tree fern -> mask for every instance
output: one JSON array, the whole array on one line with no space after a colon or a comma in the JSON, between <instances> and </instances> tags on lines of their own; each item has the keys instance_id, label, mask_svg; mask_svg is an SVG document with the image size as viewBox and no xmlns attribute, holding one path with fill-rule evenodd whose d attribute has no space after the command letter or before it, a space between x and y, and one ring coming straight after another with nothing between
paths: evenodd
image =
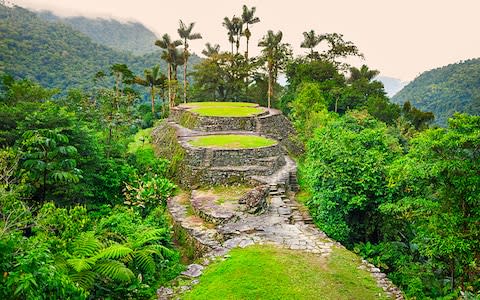
<instances>
[{"instance_id":1,"label":"tree fern","mask_svg":"<svg viewBox=\"0 0 480 300\"><path fill-rule=\"evenodd\" d=\"M95 263L90 260L86 258L70 258L72 259L68 259L67 262L68 266L72 267L76 272L79 272L91 270L92 266Z\"/></svg>"},{"instance_id":2,"label":"tree fern","mask_svg":"<svg viewBox=\"0 0 480 300\"><path fill-rule=\"evenodd\" d=\"M87 232L83 234L78 238L77 238L73 244L73 256L78 257L88 257L94 255L102 247L102 243L95 237L93 232Z\"/></svg>"},{"instance_id":3,"label":"tree fern","mask_svg":"<svg viewBox=\"0 0 480 300\"><path fill-rule=\"evenodd\" d=\"M97 254L95 256L96 259L119 259L124 257L130 254L130 253L134 251L130 248L126 246L118 244L114 244L110 246L104 249L103 249Z\"/></svg>"},{"instance_id":4,"label":"tree fern","mask_svg":"<svg viewBox=\"0 0 480 300\"><path fill-rule=\"evenodd\" d=\"M88 290L92 287L96 280L97 275L95 272L86 270L87 271L78 272L70 276L71 280L76 283L80 287L86 290Z\"/></svg>"},{"instance_id":5,"label":"tree fern","mask_svg":"<svg viewBox=\"0 0 480 300\"><path fill-rule=\"evenodd\" d=\"M153 256L155 254L159 255L160 254L158 251L150 249L142 249L144 250L139 250L134 252L134 258L135 264L141 271L151 273L155 272L156 266Z\"/></svg>"},{"instance_id":6,"label":"tree fern","mask_svg":"<svg viewBox=\"0 0 480 300\"><path fill-rule=\"evenodd\" d=\"M118 281L130 281L134 276L133 272L122 263L118 261L108 259L96 264L95 267L95 271L99 274Z\"/></svg>"},{"instance_id":7,"label":"tree fern","mask_svg":"<svg viewBox=\"0 0 480 300\"><path fill-rule=\"evenodd\" d=\"M166 230L165 228L157 229L150 228L142 232L141 236L132 241L130 238L130 241L133 249L135 249L143 246L153 242L156 242L161 239L166 234Z\"/></svg>"}]
</instances>

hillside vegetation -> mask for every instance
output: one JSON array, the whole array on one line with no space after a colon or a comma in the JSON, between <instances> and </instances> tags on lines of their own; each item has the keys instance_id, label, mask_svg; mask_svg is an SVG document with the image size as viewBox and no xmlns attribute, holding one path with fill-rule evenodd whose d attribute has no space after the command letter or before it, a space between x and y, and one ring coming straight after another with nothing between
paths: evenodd
<instances>
[{"instance_id":1,"label":"hillside vegetation","mask_svg":"<svg viewBox=\"0 0 480 300\"><path fill-rule=\"evenodd\" d=\"M37 14L42 18L49 21L58 22L70 25L74 29L81 32L92 39L96 43L118 50L131 52L136 55L141 55L154 52L159 48L154 47L154 42L157 38L153 32L146 28L143 24L136 22L122 22L113 19L89 18L81 16L69 17L63 18L55 15L49 11L44 11Z\"/></svg>"},{"instance_id":2,"label":"hillside vegetation","mask_svg":"<svg viewBox=\"0 0 480 300\"><path fill-rule=\"evenodd\" d=\"M428 71L423 73L405 87L392 98L392 101L396 103L403 103L408 101L421 110L434 112L435 117L435 123L444 126L447 124L447 119L452 116L455 112L463 112L475 115L480 114L480 58L477 58L449 65Z\"/></svg>"},{"instance_id":3,"label":"hillside vegetation","mask_svg":"<svg viewBox=\"0 0 480 300\"><path fill-rule=\"evenodd\" d=\"M89 37L67 25L60 23L53 23L42 19L34 13L19 7L10 8L0 5L0 50L0 71L18 78L27 78L39 82L42 86L64 90L74 87L79 88L89 88L93 86L94 75L99 71L109 72L110 66L114 64L126 64L135 74L142 74L144 69L149 68L156 64L160 64L162 70L166 70L166 65L161 59L161 50L140 56L136 56L125 52L117 51L94 42ZM199 61L197 56L191 56L189 63L194 64Z\"/></svg>"}]
</instances>

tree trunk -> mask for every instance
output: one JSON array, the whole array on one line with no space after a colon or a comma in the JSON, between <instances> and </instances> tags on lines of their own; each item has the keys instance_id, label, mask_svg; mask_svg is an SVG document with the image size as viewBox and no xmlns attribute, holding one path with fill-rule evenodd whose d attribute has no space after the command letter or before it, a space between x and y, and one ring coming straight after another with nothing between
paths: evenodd
<instances>
[{"instance_id":1,"label":"tree trunk","mask_svg":"<svg viewBox=\"0 0 480 300\"><path fill-rule=\"evenodd\" d=\"M187 65L188 59L186 50L185 48L184 55L184 73L183 77L184 83L184 103L187 103Z\"/></svg>"},{"instance_id":2,"label":"tree trunk","mask_svg":"<svg viewBox=\"0 0 480 300\"><path fill-rule=\"evenodd\" d=\"M270 110L271 106L271 97L273 96L272 75L270 70L269 74L268 83L268 107Z\"/></svg>"},{"instance_id":3,"label":"tree trunk","mask_svg":"<svg viewBox=\"0 0 480 300\"><path fill-rule=\"evenodd\" d=\"M171 90L171 64L168 64L167 80L168 80L167 84L168 88L168 92L169 106L171 108L173 107L172 103Z\"/></svg>"},{"instance_id":4,"label":"tree trunk","mask_svg":"<svg viewBox=\"0 0 480 300\"><path fill-rule=\"evenodd\" d=\"M152 112L153 116L155 113L155 106L154 108L155 102L154 103L155 91L154 86L152 83L151 90L151 102L152 108L151 106Z\"/></svg>"}]
</instances>

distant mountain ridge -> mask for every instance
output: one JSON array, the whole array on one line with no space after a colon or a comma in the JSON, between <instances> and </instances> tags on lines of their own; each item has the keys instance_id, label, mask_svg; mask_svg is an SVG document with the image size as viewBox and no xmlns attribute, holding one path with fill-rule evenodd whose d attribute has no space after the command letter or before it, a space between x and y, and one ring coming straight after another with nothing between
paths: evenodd
<instances>
[{"instance_id":1,"label":"distant mountain ridge","mask_svg":"<svg viewBox=\"0 0 480 300\"><path fill-rule=\"evenodd\" d=\"M377 76L375 79L383 83L386 92L388 97L392 97L401 90L404 86L408 84L409 83L396 78L385 76Z\"/></svg>"},{"instance_id":2,"label":"distant mountain ridge","mask_svg":"<svg viewBox=\"0 0 480 300\"><path fill-rule=\"evenodd\" d=\"M70 88L89 88L93 86L93 78L96 73L101 70L108 73L109 67L114 64L126 64L136 75L143 75L143 70L158 64L165 73L166 64L161 58L161 49L138 57L125 51L120 51L98 44L81 32L74 30L72 26L57 22L46 21L35 13L20 7L8 7L0 4L0 73L6 73L18 78L28 78L36 81L46 87L59 88L64 92ZM192 55L189 61L190 65L196 64L200 59L197 55ZM179 67L179 78L182 78L182 71Z\"/></svg>"},{"instance_id":3,"label":"distant mountain ridge","mask_svg":"<svg viewBox=\"0 0 480 300\"><path fill-rule=\"evenodd\" d=\"M474 115L480 115L480 58L474 58L424 72L406 86L392 98L393 102L401 104L409 100L416 107L424 111L432 111L435 115L435 123L444 126L447 124L447 120L456 112L462 112Z\"/></svg>"},{"instance_id":4,"label":"distant mountain ridge","mask_svg":"<svg viewBox=\"0 0 480 300\"><path fill-rule=\"evenodd\" d=\"M81 16L69 17L61 17L56 15L50 11L43 11L36 13L42 18L48 21L59 22L70 25L74 29L83 33L92 39L96 43L118 50L127 51L137 55L141 55L153 52L159 49L153 44L157 38L155 34L139 22L122 22L113 19L93 18L89 18Z\"/></svg>"}]
</instances>

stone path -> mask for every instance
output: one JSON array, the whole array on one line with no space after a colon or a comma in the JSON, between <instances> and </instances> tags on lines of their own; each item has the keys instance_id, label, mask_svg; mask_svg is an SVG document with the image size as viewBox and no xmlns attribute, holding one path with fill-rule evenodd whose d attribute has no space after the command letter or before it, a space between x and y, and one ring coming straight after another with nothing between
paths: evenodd
<instances>
[{"instance_id":1,"label":"stone path","mask_svg":"<svg viewBox=\"0 0 480 300\"><path fill-rule=\"evenodd\" d=\"M197 216L189 214L189 210L184 198L179 196L173 198L168 201L168 208L175 223L185 229L199 244L204 246L200 252L203 254L198 263L189 265L181 277L182 284L174 289L162 287L158 291L158 299L177 299L184 292L192 288L198 281L203 269L213 261L227 257L230 249L237 247L245 247L255 244L267 244L279 246L294 250L310 252L327 258L332 251L332 246L344 247L329 238L312 223L310 217L299 212L297 202L287 198L283 188L278 188L272 183L269 200L269 206L263 214L257 215L249 214L241 208L230 212L234 217L229 215L229 219L221 224L214 226L204 221ZM379 269L365 261L358 268L370 271L378 284L386 293L390 297L394 299L403 299L401 291L393 285ZM210 213L214 210L214 206L209 206ZM220 213L225 214L224 207Z\"/></svg>"}]
</instances>

